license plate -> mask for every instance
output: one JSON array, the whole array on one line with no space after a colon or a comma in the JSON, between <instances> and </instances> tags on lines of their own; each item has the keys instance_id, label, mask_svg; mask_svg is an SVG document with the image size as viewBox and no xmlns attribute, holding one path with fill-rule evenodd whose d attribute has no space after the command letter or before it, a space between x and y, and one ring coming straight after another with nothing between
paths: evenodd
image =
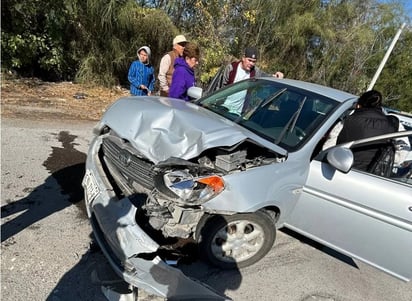
<instances>
[{"instance_id":1,"label":"license plate","mask_svg":"<svg viewBox=\"0 0 412 301\"><path fill-rule=\"evenodd\" d=\"M84 183L86 198L86 202L89 204L99 195L100 191L95 178L91 171L87 170L85 175L83 183Z\"/></svg>"}]
</instances>

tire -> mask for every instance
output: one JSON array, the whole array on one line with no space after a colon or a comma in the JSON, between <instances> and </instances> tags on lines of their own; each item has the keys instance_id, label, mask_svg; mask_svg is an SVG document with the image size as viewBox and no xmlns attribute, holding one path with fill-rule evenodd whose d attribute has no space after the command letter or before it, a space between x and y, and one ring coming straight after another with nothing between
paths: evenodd
<instances>
[{"instance_id":1,"label":"tire","mask_svg":"<svg viewBox=\"0 0 412 301\"><path fill-rule=\"evenodd\" d=\"M202 258L208 261L212 264L222 269L242 268L254 264L266 255L272 247L276 236L276 229L273 221L269 215L264 212L259 211L254 213L241 214L237 214L229 216L215 216L209 219L202 228L198 236L199 252Z\"/></svg>"}]
</instances>

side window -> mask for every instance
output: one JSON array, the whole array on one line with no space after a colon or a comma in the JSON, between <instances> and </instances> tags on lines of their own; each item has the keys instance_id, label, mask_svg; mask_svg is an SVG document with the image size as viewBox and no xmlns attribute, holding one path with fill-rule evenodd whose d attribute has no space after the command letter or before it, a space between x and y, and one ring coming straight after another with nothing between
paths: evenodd
<instances>
[{"instance_id":1,"label":"side window","mask_svg":"<svg viewBox=\"0 0 412 301\"><path fill-rule=\"evenodd\" d=\"M398 181L412 185L412 153L410 143L411 135L405 135L405 136L386 141L381 141L353 147L351 149L354 155L354 163L352 169L361 171L393 180Z\"/></svg>"},{"instance_id":2,"label":"side window","mask_svg":"<svg viewBox=\"0 0 412 301\"><path fill-rule=\"evenodd\" d=\"M226 66L222 66L222 68L221 66L214 77L213 77L208 85L204 91L203 95L205 96L210 94L215 91L221 88L222 87L223 79L223 75L225 67Z\"/></svg>"},{"instance_id":3,"label":"side window","mask_svg":"<svg viewBox=\"0 0 412 301\"><path fill-rule=\"evenodd\" d=\"M412 152L411 147L412 135L399 138L395 140L395 149L394 162L392 172L390 176L392 179L411 184L412 186Z\"/></svg>"}]
</instances>

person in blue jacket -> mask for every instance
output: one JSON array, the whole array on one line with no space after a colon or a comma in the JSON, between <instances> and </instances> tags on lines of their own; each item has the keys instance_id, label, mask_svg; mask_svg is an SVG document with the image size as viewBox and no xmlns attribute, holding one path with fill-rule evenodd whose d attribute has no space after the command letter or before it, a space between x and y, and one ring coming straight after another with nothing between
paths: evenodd
<instances>
[{"instance_id":1,"label":"person in blue jacket","mask_svg":"<svg viewBox=\"0 0 412 301\"><path fill-rule=\"evenodd\" d=\"M154 69L150 63L151 49L147 46L141 46L137 52L138 60L134 61L131 65L129 69L128 75L128 79L130 83L130 91L131 95L138 96L151 95L154 89L155 82Z\"/></svg>"},{"instance_id":2,"label":"person in blue jacket","mask_svg":"<svg viewBox=\"0 0 412 301\"><path fill-rule=\"evenodd\" d=\"M172 83L169 92L169 97L178 98L187 101L191 100L187 94L187 90L191 87L195 86L196 81L195 78L195 67L198 65L200 56L200 49L196 44L192 43L187 43L183 52L183 56L175 59L173 76L172 77Z\"/></svg>"}]
</instances>

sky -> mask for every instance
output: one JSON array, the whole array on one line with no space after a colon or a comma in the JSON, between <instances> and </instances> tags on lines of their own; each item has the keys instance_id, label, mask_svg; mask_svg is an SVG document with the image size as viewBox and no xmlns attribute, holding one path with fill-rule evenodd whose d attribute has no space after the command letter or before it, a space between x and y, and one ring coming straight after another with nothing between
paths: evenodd
<instances>
[{"instance_id":1,"label":"sky","mask_svg":"<svg viewBox=\"0 0 412 301\"><path fill-rule=\"evenodd\" d=\"M405 10L405 11L412 20L412 0L395 0L395 1L399 3L399 2L402 3ZM382 0L378 0L378 2L385 3L385 2L387 3L394 2L394 0Z\"/></svg>"},{"instance_id":2,"label":"sky","mask_svg":"<svg viewBox=\"0 0 412 301\"><path fill-rule=\"evenodd\" d=\"M402 0L400 1L404 4L405 10L410 18L412 18L412 0Z\"/></svg>"},{"instance_id":3,"label":"sky","mask_svg":"<svg viewBox=\"0 0 412 301\"><path fill-rule=\"evenodd\" d=\"M412 0L405 0L405 9L409 16L412 18Z\"/></svg>"}]
</instances>

